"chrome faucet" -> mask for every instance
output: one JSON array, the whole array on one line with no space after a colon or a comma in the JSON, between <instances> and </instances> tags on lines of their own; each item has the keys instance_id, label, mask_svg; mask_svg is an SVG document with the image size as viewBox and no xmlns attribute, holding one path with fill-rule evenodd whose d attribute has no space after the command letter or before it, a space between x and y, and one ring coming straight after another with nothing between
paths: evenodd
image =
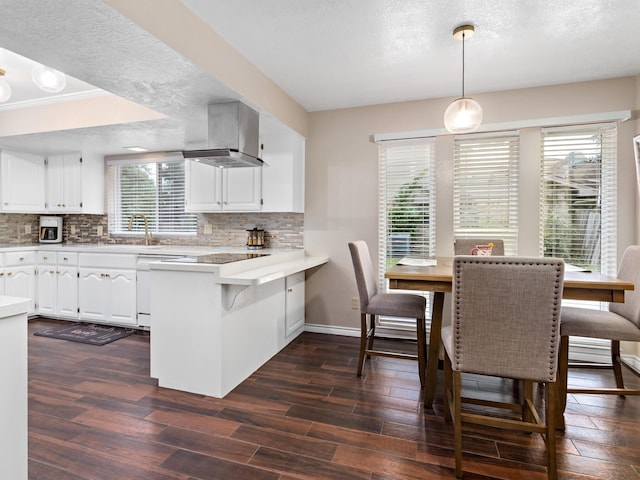
<instances>
[{"instance_id":1,"label":"chrome faucet","mask_svg":"<svg viewBox=\"0 0 640 480\"><path fill-rule=\"evenodd\" d=\"M151 235L149 231L148 224L148 220L146 216L147 215L136 213L130 215L130 217L128 225L128 230L131 231L134 219L138 217L142 218L144 222L145 232L145 245L151 245Z\"/></svg>"}]
</instances>

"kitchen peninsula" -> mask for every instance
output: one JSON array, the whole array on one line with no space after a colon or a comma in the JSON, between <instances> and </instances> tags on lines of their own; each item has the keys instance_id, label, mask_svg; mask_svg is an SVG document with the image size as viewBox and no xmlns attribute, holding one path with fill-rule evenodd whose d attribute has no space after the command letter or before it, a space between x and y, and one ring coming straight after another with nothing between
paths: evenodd
<instances>
[{"instance_id":1,"label":"kitchen peninsula","mask_svg":"<svg viewBox=\"0 0 640 480\"><path fill-rule=\"evenodd\" d=\"M150 264L152 330L151 335L151 376L158 379L158 386L221 398L227 394L303 331L305 300L304 288L305 272L326 263L329 258L305 256L304 250L244 252L239 257L237 252L170 259Z\"/></svg>"}]
</instances>

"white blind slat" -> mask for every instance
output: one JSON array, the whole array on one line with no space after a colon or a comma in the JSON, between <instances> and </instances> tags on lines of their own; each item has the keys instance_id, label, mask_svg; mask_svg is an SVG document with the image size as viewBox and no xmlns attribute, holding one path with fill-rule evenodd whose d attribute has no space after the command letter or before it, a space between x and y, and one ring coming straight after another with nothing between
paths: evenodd
<instances>
[{"instance_id":1,"label":"white blind slat","mask_svg":"<svg viewBox=\"0 0 640 480\"><path fill-rule=\"evenodd\" d=\"M193 234L197 233L197 215L184 212L185 189L184 160L160 158L155 161L146 158L137 163L129 159L120 161L111 159L108 163L108 180L111 184L109 203L109 230L115 234L128 232L129 220L133 214L141 214L147 217L150 231L154 233ZM132 232L144 232L144 223L140 218L135 218L131 228Z\"/></svg>"},{"instance_id":2,"label":"white blind slat","mask_svg":"<svg viewBox=\"0 0 640 480\"><path fill-rule=\"evenodd\" d=\"M615 123L574 127L552 128L542 129L541 175L541 201L540 250L542 255L561 257L568 263L609 275L615 275L617 269L616 250L616 199L617 129ZM593 303L592 308L606 308L606 306ZM585 308L585 302L579 302Z\"/></svg>"},{"instance_id":3,"label":"white blind slat","mask_svg":"<svg viewBox=\"0 0 640 480\"><path fill-rule=\"evenodd\" d=\"M473 135L459 136L455 138L454 153L454 237L503 238L506 254L517 254L518 218L518 182L519 140L517 132L504 132L499 134L477 136Z\"/></svg>"},{"instance_id":4,"label":"white blind slat","mask_svg":"<svg viewBox=\"0 0 640 480\"><path fill-rule=\"evenodd\" d=\"M378 255L380 291L388 291L388 283L383 274L403 257L426 258L435 256L435 140L431 138L411 141L382 142L379 147L379 250ZM380 324L395 328L415 329L415 323L406 319L380 318ZM430 293L423 292L424 295L430 298ZM431 302L427 303L430 309Z\"/></svg>"}]
</instances>

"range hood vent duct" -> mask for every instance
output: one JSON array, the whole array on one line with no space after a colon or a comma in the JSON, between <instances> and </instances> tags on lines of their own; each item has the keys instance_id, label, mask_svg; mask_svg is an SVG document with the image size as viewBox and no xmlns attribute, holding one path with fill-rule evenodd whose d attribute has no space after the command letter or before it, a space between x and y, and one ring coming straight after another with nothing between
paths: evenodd
<instances>
[{"instance_id":1,"label":"range hood vent duct","mask_svg":"<svg viewBox=\"0 0 640 480\"><path fill-rule=\"evenodd\" d=\"M240 101L208 104L208 140L209 148L202 150L188 150L182 152L184 158L213 166L224 168L255 167L262 167L265 163L258 157L259 141L259 113Z\"/></svg>"}]
</instances>

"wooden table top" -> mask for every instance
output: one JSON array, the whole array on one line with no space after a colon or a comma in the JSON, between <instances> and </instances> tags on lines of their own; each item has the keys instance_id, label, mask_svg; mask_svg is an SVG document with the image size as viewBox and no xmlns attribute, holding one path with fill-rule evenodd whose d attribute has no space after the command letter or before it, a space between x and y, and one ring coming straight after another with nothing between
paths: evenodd
<instances>
[{"instance_id":1,"label":"wooden table top","mask_svg":"<svg viewBox=\"0 0 640 480\"><path fill-rule=\"evenodd\" d=\"M390 289L398 289L451 292L453 257L438 257L436 266L418 266L396 265L386 272L385 276L389 281ZM577 271L565 271L563 298L568 298L582 300L591 300L624 302L624 291L634 290L634 284L626 281L596 273Z\"/></svg>"}]
</instances>

